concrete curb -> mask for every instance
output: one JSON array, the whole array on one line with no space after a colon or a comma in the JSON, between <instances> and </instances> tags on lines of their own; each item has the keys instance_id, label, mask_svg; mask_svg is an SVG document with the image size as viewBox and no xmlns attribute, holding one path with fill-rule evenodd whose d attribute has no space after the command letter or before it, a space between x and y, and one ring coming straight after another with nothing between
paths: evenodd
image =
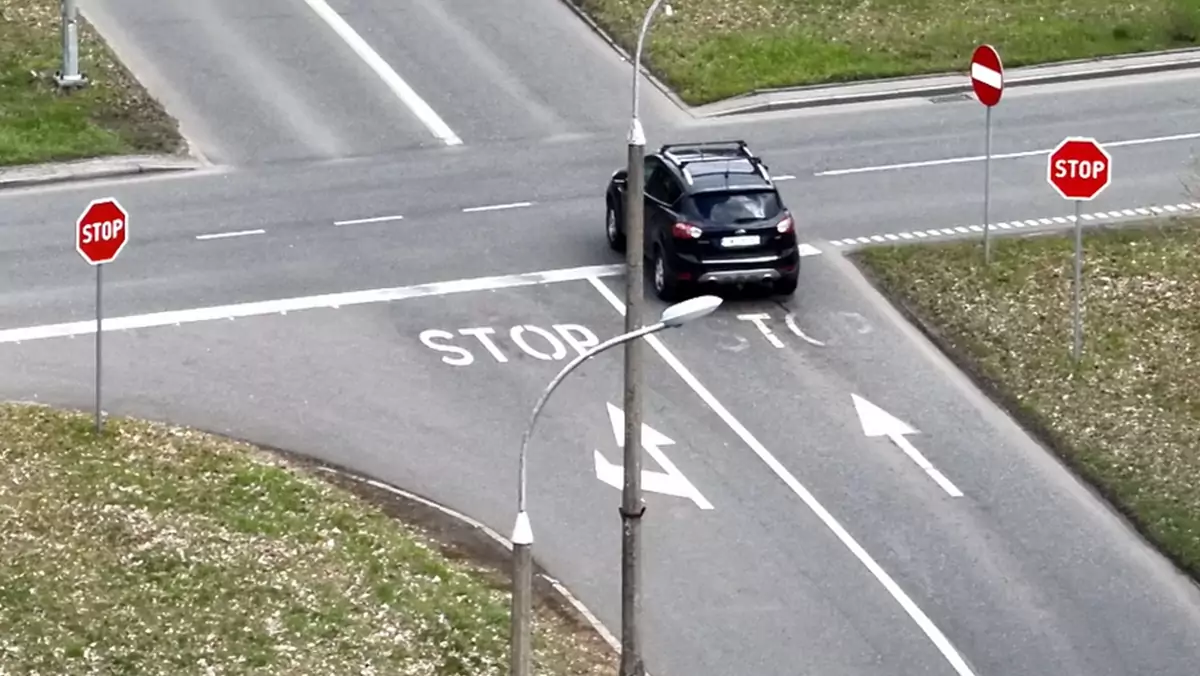
<instances>
[{"instance_id":1,"label":"concrete curb","mask_svg":"<svg viewBox=\"0 0 1200 676\"><path fill-rule=\"evenodd\" d=\"M700 119L795 109L910 98L970 94L972 89L967 72L949 73L761 90L698 106L689 105L647 68L643 60L641 74L678 107L692 117ZM1067 61L1006 69L1005 88L1174 71L1200 67L1200 48L1179 49ZM632 56L578 4L578 0L561 0L576 16L628 63L632 63Z\"/></svg>"},{"instance_id":2,"label":"concrete curb","mask_svg":"<svg viewBox=\"0 0 1200 676\"><path fill-rule=\"evenodd\" d=\"M968 75L964 72L959 74L945 74L873 80L859 83L820 85L772 90L762 90L689 109L694 116L706 118L833 105L911 98L971 94L972 89ZM1113 77L1157 73L1196 68L1200 68L1200 48L1183 49L1052 63L1006 70L1005 88L1081 81Z\"/></svg>"},{"instance_id":3,"label":"concrete curb","mask_svg":"<svg viewBox=\"0 0 1200 676\"><path fill-rule=\"evenodd\" d=\"M0 169L0 190L72 181L174 172L190 171L210 166L202 160L172 155L145 155L98 158L94 158L70 162L29 165Z\"/></svg>"}]
</instances>

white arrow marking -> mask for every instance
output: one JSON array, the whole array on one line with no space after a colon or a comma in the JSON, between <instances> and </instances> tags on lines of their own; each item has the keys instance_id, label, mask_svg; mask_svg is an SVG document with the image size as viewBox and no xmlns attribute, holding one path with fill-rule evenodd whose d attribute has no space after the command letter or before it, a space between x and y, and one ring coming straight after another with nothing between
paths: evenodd
<instances>
[{"instance_id":1,"label":"white arrow marking","mask_svg":"<svg viewBox=\"0 0 1200 676\"><path fill-rule=\"evenodd\" d=\"M917 430L861 397L852 393L852 399L865 435L869 437L886 436L920 467L944 490L953 497L962 497L963 493L938 470L906 439L905 435L916 434Z\"/></svg>"},{"instance_id":2,"label":"white arrow marking","mask_svg":"<svg viewBox=\"0 0 1200 676\"><path fill-rule=\"evenodd\" d=\"M700 509L709 510L714 508L666 456L659 447L676 443L672 439L643 423L641 439L642 447L665 471L661 472L642 469L641 480L642 488L646 491L691 499ZM598 451L593 451L597 477L603 482L615 488L623 489L624 469L622 465L611 463ZM617 446L624 449L624 414L620 409L606 402Z\"/></svg>"}]
</instances>

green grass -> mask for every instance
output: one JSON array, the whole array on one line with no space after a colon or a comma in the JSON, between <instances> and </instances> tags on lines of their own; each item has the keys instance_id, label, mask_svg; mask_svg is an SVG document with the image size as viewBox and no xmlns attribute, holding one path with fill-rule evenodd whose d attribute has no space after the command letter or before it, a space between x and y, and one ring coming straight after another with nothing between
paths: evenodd
<instances>
[{"instance_id":1,"label":"green grass","mask_svg":"<svg viewBox=\"0 0 1200 676\"><path fill-rule=\"evenodd\" d=\"M644 61L689 104L697 105L759 89L937 72L966 72L973 49L983 41L998 48L1006 67L1168 48L1196 46L1200 40L1200 4L1194 0L1071 0L822 0L676 0L672 18L660 11L651 28L644 54ZM589 14L632 54L643 16L652 0L569 0Z\"/></svg>"},{"instance_id":2,"label":"green grass","mask_svg":"<svg viewBox=\"0 0 1200 676\"><path fill-rule=\"evenodd\" d=\"M1145 534L1192 575L1200 578L1200 269L1195 257L1200 248L1200 218L1144 228L1090 231L1084 237L1083 358L1077 366L1071 359L1072 331L1070 304L1073 269L1073 237L995 238L992 265L985 269L979 242L880 247L862 250L853 257L887 294L933 329L944 349L965 364L1029 426L1042 431L1059 454L1135 522Z\"/></svg>"},{"instance_id":3,"label":"green grass","mask_svg":"<svg viewBox=\"0 0 1200 676\"><path fill-rule=\"evenodd\" d=\"M108 420L103 436L94 435L90 416L25 405L0 405L0 669L0 673L256 674L414 674L480 676L507 674L508 592L480 567L446 558L434 541L351 494L251 447L187 430L124 419ZM586 637L547 607L535 619L535 661L540 675L589 676L615 672L615 656L598 638Z\"/></svg>"},{"instance_id":4,"label":"green grass","mask_svg":"<svg viewBox=\"0 0 1200 676\"><path fill-rule=\"evenodd\" d=\"M184 147L175 122L116 59L91 26L81 19L80 69L92 82L84 89L60 92L51 78L61 66L59 0L4 0L0 5L0 166L69 160L134 153L176 153Z\"/></svg>"}]
</instances>

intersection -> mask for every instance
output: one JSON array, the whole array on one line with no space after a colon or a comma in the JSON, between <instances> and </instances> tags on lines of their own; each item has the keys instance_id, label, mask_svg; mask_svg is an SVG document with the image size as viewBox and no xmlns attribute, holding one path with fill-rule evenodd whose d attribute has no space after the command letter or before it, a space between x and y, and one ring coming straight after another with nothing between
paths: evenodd
<instances>
[{"instance_id":1,"label":"intersection","mask_svg":"<svg viewBox=\"0 0 1200 676\"><path fill-rule=\"evenodd\" d=\"M147 63L213 167L170 177L67 184L1 192L0 396L87 408L92 395L92 276L71 246L71 225L90 198L113 195L130 211L130 244L105 274L105 408L111 412L163 419L309 454L428 497L506 532L514 514L518 444L530 405L565 360L622 330L622 265L603 242L603 185L622 161L629 68L556 1L520 11L513 3L415 3L411 9L332 7L437 110L462 144L435 139L306 3L273 3L251 12L232 2L163 6L130 22L135 0L94 0L83 7L135 69ZM644 621L648 670L655 675L766 674L1191 674L1200 644L1200 594L907 325L841 255L845 249L881 241L973 235L982 217L983 111L975 100L906 100L714 119L693 119L646 85L648 146L700 137L743 138L766 159L807 245L797 295L785 301L750 294L730 297L714 315L647 341L644 468L663 477L648 483L645 551ZM1094 135L1114 156L1114 183L1085 210L1094 222L1197 210L1195 149L1200 146L1200 73L1184 72L1012 89L994 114L991 220L1019 233L1062 227L1072 209L1045 183L1045 155L1065 135ZM621 360L616 350L583 365L550 401L530 447L530 505L539 562L614 630L619 627L619 490L608 481L620 461ZM185 73L184 65L230 24L272 35L259 43L227 33L211 69ZM479 30L525 20L544 42ZM159 29L174 22L199 28L186 43ZM649 315L663 308L648 290Z\"/></svg>"}]
</instances>

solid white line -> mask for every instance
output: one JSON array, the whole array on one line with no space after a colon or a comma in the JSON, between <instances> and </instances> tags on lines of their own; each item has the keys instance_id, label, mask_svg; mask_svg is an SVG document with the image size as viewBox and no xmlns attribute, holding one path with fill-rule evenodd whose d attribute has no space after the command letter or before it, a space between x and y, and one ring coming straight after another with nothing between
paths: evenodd
<instances>
[{"instance_id":1,"label":"solid white line","mask_svg":"<svg viewBox=\"0 0 1200 676\"><path fill-rule=\"evenodd\" d=\"M814 176L834 176L947 165L985 161L987 155L977 155L925 161L920 161L817 172ZM1144 145L1184 140L1200 139L1200 132L1145 138L1111 142L1102 142L1101 145L1106 148ZM991 160L1009 159L1047 155L1054 150L1050 149L997 154L991 154Z\"/></svg>"},{"instance_id":2,"label":"solid white line","mask_svg":"<svg viewBox=\"0 0 1200 676\"><path fill-rule=\"evenodd\" d=\"M533 202L516 202L514 203L500 204L463 208L462 212L467 213L487 211L501 210L517 208L522 208L532 206Z\"/></svg>"},{"instance_id":3,"label":"solid white line","mask_svg":"<svg viewBox=\"0 0 1200 676\"><path fill-rule=\"evenodd\" d=\"M981 64L972 63L971 74L972 79L977 80L988 86L998 89L1002 89L1003 85L1003 78L1001 73Z\"/></svg>"},{"instance_id":4,"label":"solid white line","mask_svg":"<svg viewBox=\"0 0 1200 676\"><path fill-rule=\"evenodd\" d=\"M232 232L214 233L210 234L198 235L194 238L198 240L206 240L227 238L254 235L264 234L266 230L258 229L256 230L249 230Z\"/></svg>"},{"instance_id":5,"label":"solid white line","mask_svg":"<svg viewBox=\"0 0 1200 676\"><path fill-rule=\"evenodd\" d=\"M447 145L459 145L463 142L436 113L354 29L323 0L304 0L384 82L427 128Z\"/></svg>"},{"instance_id":6,"label":"solid white line","mask_svg":"<svg viewBox=\"0 0 1200 676\"><path fill-rule=\"evenodd\" d=\"M157 327L216 320L268 315L314 309L332 308L442 295L581 280L623 274L624 265L615 264L551 270L511 275L475 278L410 286L357 291L173 311L108 318L104 319L103 330L107 332L141 328ZM88 334L95 334L96 323L93 319L67 323L0 330L0 344Z\"/></svg>"},{"instance_id":7,"label":"solid white line","mask_svg":"<svg viewBox=\"0 0 1200 676\"><path fill-rule=\"evenodd\" d=\"M404 219L402 215L395 215L391 216L385 216L339 221L335 221L333 225L338 226L375 223L400 220Z\"/></svg>"},{"instance_id":8,"label":"solid white line","mask_svg":"<svg viewBox=\"0 0 1200 676\"><path fill-rule=\"evenodd\" d=\"M922 630L947 660L959 676L975 676L970 668L945 636L889 575L793 475L771 454L659 340L657 336L649 335L644 338L653 349L762 461L799 497L886 589ZM625 313L624 303L598 279L589 279L592 285L623 317Z\"/></svg>"}]
</instances>

